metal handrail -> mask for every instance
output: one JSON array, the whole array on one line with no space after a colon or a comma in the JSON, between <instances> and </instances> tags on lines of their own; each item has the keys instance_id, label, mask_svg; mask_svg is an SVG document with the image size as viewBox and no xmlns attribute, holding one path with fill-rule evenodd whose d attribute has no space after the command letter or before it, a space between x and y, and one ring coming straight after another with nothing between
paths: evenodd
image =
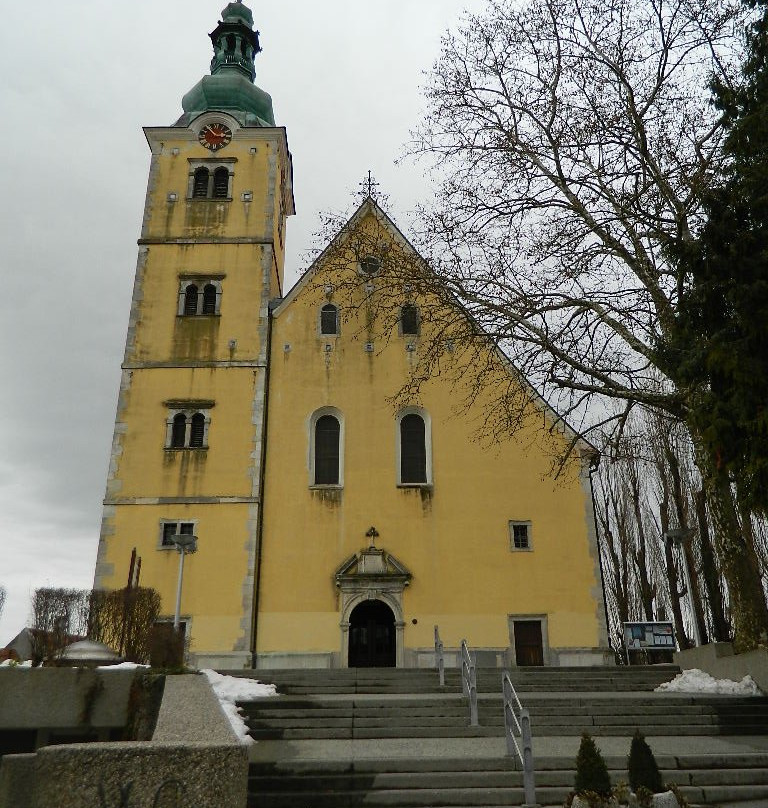
<instances>
[{"instance_id":1,"label":"metal handrail","mask_svg":"<svg viewBox=\"0 0 768 808\"><path fill-rule=\"evenodd\" d=\"M441 687L445 687L445 672L444 647L439 635L439 630L437 624L434 627L435 653L436 666L439 674L439 683Z\"/></svg>"},{"instance_id":2,"label":"metal handrail","mask_svg":"<svg viewBox=\"0 0 768 808\"><path fill-rule=\"evenodd\" d=\"M461 646L462 670L462 688L465 696L469 699L470 713L470 726L479 726L478 714L476 672L476 667L474 658L470 652L465 639L461 639Z\"/></svg>"},{"instance_id":3,"label":"metal handrail","mask_svg":"<svg viewBox=\"0 0 768 808\"><path fill-rule=\"evenodd\" d=\"M523 767L525 802L525 806L536 806L531 726L529 711L523 708L515 689L512 683L508 672L504 671L502 675L502 684L507 754L512 755L516 752ZM519 733L522 750L518 742L515 730ZM515 707L519 713L519 720Z\"/></svg>"}]
</instances>

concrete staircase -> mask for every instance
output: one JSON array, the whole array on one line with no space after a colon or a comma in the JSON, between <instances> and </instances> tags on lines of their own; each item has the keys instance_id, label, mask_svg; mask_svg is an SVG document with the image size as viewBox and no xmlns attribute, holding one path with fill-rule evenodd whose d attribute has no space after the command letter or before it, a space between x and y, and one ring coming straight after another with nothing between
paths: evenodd
<instances>
[{"instance_id":1,"label":"concrete staircase","mask_svg":"<svg viewBox=\"0 0 768 808\"><path fill-rule=\"evenodd\" d=\"M468 727L468 707L461 695L458 671L447 671L445 688L439 688L436 672L429 670L351 669L346 670L230 671L277 684L280 697L243 705L252 736L260 742L251 749L249 808L344 808L357 805L444 808L458 808L523 805L524 799L519 761L505 756L500 692L501 670L478 670L480 727ZM573 783L575 753L582 730L590 732L604 752L614 783L626 779L626 758L632 733L638 726L650 740L666 782L675 782L693 804L748 807L768 806L768 699L656 694L653 689L679 672L673 665L629 668L516 669L510 675L532 717L538 802L544 806L561 805Z\"/></svg>"}]
</instances>

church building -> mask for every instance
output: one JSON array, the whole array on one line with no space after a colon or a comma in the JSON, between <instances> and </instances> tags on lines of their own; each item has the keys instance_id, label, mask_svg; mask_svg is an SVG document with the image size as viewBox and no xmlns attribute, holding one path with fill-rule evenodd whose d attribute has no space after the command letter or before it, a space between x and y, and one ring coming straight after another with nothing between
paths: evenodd
<instances>
[{"instance_id":1,"label":"church building","mask_svg":"<svg viewBox=\"0 0 768 808\"><path fill-rule=\"evenodd\" d=\"M228 668L395 666L421 667L433 664L435 625L452 662L464 637L483 665L585 665L611 662L591 488L595 451L572 436L491 341L482 335L484 370L464 337L479 333L457 303L434 287L429 269L370 192L292 289L284 288L286 223L294 211L292 164L285 129L275 125L270 96L254 85L259 36L247 6L232 1L211 35L214 52L210 73L182 98L183 115L171 126L145 128L151 159L95 576L96 588L123 588L131 575L133 549L141 559L140 583L161 593L164 621L175 614L179 568L178 537L196 538L196 553L186 554L179 612L195 665ZM477 427L512 385L524 400L515 429L483 441ZM553 450L576 446L556 479L551 470Z\"/></svg>"}]
</instances>

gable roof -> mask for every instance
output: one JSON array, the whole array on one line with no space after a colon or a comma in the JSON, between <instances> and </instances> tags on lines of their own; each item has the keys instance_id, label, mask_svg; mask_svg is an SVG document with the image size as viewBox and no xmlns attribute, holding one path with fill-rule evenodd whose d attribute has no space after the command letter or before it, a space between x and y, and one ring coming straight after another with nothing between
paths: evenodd
<instances>
[{"instance_id":1,"label":"gable roof","mask_svg":"<svg viewBox=\"0 0 768 808\"><path fill-rule=\"evenodd\" d=\"M322 266L325 258L368 214L373 215L384 228L402 248L416 257L426 265L426 261L388 215L369 194L355 212L341 228L272 311L273 316L278 317L284 312L306 287ZM507 369L528 391L532 400L554 424L561 424L564 436L572 443L574 449L578 447L581 455L588 455L599 462L600 452L592 443L582 436L552 407L515 364L505 352L487 333L477 320L455 296L451 294L452 302L492 345L498 358Z\"/></svg>"}]
</instances>

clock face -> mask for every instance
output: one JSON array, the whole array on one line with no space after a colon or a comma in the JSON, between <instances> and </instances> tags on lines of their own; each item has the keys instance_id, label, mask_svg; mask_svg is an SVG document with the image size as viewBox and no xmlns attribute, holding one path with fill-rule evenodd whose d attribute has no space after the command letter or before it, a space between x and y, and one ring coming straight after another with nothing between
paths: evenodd
<instances>
[{"instance_id":1,"label":"clock face","mask_svg":"<svg viewBox=\"0 0 768 808\"><path fill-rule=\"evenodd\" d=\"M216 151L224 147L230 143L232 136L231 130L225 125L221 123L212 123L203 127L199 134L198 139L203 146L212 151Z\"/></svg>"}]
</instances>

